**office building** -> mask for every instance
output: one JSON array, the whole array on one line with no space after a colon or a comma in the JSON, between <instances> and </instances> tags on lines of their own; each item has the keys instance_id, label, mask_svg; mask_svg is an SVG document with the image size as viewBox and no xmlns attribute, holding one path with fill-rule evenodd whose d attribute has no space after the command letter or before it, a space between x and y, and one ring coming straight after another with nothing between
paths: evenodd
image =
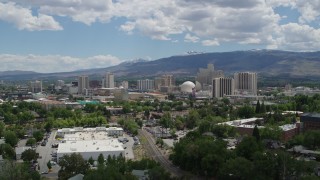
<instances>
[{"instance_id":1,"label":"office building","mask_svg":"<svg viewBox=\"0 0 320 180\"><path fill-rule=\"evenodd\" d=\"M114 74L109 72L107 72L102 82L103 82L103 83L102 87L107 88L113 88L115 87L114 82Z\"/></svg>"},{"instance_id":2,"label":"office building","mask_svg":"<svg viewBox=\"0 0 320 180\"><path fill-rule=\"evenodd\" d=\"M39 81L38 80L30 82L30 86L32 94L33 93L37 93L42 92L42 81Z\"/></svg>"},{"instance_id":3,"label":"office building","mask_svg":"<svg viewBox=\"0 0 320 180\"><path fill-rule=\"evenodd\" d=\"M154 80L144 79L146 80L138 80L137 82L137 86L138 90L143 91L153 90L154 88Z\"/></svg>"},{"instance_id":4,"label":"office building","mask_svg":"<svg viewBox=\"0 0 320 180\"><path fill-rule=\"evenodd\" d=\"M222 77L218 78L214 78L212 82L212 96L218 98L225 97L223 96L229 95L233 95L234 93L234 80L233 78L223 77L225 78Z\"/></svg>"},{"instance_id":5,"label":"office building","mask_svg":"<svg viewBox=\"0 0 320 180\"><path fill-rule=\"evenodd\" d=\"M198 74L197 72L196 81L200 83L202 87L202 90L208 90L208 87L210 87L213 79L215 78L224 77L224 74L222 70L214 70L214 65L212 64L208 64L207 68L200 68Z\"/></svg>"},{"instance_id":6,"label":"office building","mask_svg":"<svg viewBox=\"0 0 320 180\"><path fill-rule=\"evenodd\" d=\"M84 94L86 93L86 89L89 89L89 77L85 75L81 75L83 76L79 76L78 79L78 94Z\"/></svg>"},{"instance_id":7,"label":"office building","mask_svg":"<svg viewBox=\"0 0 320 180\"><path fill-rule=\"evenodd\" d=\"M257 95L257 73L251 72L239 72L234 74L235 88L237 92L237 94L246 94Z\"/></svg>"},{"instance_id":8,"label":"office building","mask_svg":"<svg viewBox=\"0 0 320 180\"><path fill-rule=\"evenodd\" d=\"M122 80L121 85L124 89L128 89L129 88L129 84L128 81L123 81Z\"/></svg>"}]
</instances>

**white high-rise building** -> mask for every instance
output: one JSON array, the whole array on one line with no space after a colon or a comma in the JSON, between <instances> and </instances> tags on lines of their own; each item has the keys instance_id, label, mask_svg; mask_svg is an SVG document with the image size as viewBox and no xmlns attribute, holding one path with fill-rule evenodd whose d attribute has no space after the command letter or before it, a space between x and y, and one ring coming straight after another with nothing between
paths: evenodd
<instances>
[{"instance_id":1,"label":"white high-rise building","mask_svg":"<svg viewBox=\"0 0 320 180\"><path fill-rule=\"evenodd\" d=\"M208 64L206 69L204 68L200 68L198 74L197 72L196 81L199 82L201 85L203 90L207 90L206 88L210 86L214 78L224 77L224 74L222 70L214 70L214 65L212 64Z\"/></svg>"},{"instance_id":2,"label":"white high-rise building","mask_svg":"<svg viewBox=\"0 0 320 180\"><path fill-rule=\"evenodd\" d=\"M114 74L110 72L107 72L104 79L105 83L104 81L104 86L102 87L109 88L113 88L115 87L114 82Z\"/></svg>"},{"instance_id":3,"label":"white high-rise building","mask_svg":"<svg viewBox=\"0 0 320 180\"><path fill-rule=\"evenodd\" d=\"M233 78L225 77L221 77L219 78L214 78L212 82L212 96L217 98L224 97L226 95L234 95L234 80Z\"/></svg>"},{"instance_id":4,"label":"white high-rise building","mask_svg":"<svg viewBox=\"0 0 320 180\"><path fill-rule=\"evenodd\" d=\"M81 94L85 94L87 89L89 89L89 77L85 75L81 75L83 76L79 76L78 79L78 93Z\"/></svg>"},{"instance_id":5,"label":"white high-rise building","mask_svg":"<svg viewBox=\"0 0 320 180\"><path fill-rule=\"evenodd\" d=\"M154 80L144 79L146 80L138 80L137 82L137 86L138 90L142 91L153 90L154 90Z\"/></svg>"},{"instance_id":6,"label":"white high-rise building","mask_svg":"<svg viewBox=\"0 0 320 180\"><path fill-rule=\"evenodd\" d=\"M42 92L42 81L39 81L38 80L30 82L31 92L36 93Z\"/></svg>"},{"instance_id":7,"label":"white high-rise building","mask_svg":"<svg viewBox=\"0 0 320 180\"><path fill-rule=\"evenodd\" d=\"M253 72L237 72L239 73L234 73L235 87L236 90L238 94L244 94L257 95L257 73Z\"/></svg>"}]
</instances>

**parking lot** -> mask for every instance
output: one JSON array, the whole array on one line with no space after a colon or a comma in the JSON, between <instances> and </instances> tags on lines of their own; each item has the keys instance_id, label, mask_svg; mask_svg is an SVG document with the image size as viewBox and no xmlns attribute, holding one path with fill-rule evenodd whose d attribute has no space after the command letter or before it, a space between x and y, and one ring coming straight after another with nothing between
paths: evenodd
<instances>
[{"instance_id":1,"label":"parking lot","mask_svg":"<svg viewBox=\"0 0 320 180\"><path fill-rule=\"evenodd\" d=\"M56 152L56 148L52 148L51 146L56 142L55 139L55 137L56 131L52 131L47 139L47 141L44 146L44 143L37 146L36 150L40 157L38 160L38 165L40 168L39 172L43 174L47 174L47 172L49 172L48 175L44 175L46 176L57 177L57 172L58 174L59 169L58 165L54 165L54 163L52 163L52 168L50 173L47 166L47 162L52 161L52 153L55 152Z\"/></svg>"}]
</instances>

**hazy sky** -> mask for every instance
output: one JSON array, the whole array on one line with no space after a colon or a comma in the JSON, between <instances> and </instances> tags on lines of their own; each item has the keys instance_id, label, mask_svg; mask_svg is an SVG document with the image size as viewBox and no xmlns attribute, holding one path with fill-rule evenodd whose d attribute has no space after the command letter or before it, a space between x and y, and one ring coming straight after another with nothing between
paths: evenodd
<instances>
[{"instance_id":1,"label":"hazy sky","mask_svg":"<svg viewBox=\"0 0 320 180\"><path fill-rule=\"evenodd\" d=\"M188 51L196 51L215 52L254 49L274 49L300 51L314 51L320 49L320 0L9 0L0 0L0 71L9 70L30 70L40 72L57 72L115 65L124 61L138 58L153 59L175 55L183 54Z\"/></svg>"}]
</instances>

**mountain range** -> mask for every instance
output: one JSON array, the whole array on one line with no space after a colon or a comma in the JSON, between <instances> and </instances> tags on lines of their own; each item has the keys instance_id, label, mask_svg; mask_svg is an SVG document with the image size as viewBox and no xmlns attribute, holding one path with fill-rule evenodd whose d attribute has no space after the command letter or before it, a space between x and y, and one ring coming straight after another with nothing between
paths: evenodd
<instances>
[{"instance_id":1,"label":"mountain range","mask_svg":"<svg viewBox=\"0 0 320 180\"><path fill-rule=\"evenodd\" d=\"M16 79L35 79L56 78L73 77L83 74L97 76L101 76L108 71L113 72L116 77L150 77L165 74L172 74L178 76L195 76L199 68L206 68L208 63L213 63L216 70L223 70L227 74L231 74L235 72L246 71L253 71L258 73L263 76L300 77L320 77L320 51L314 52L297 52L274 50L250 50L248 51L218 52L210 53L195 53L185 55L173 56L152 61L140 60L125 62L115 66L103 68L82 70L70 72L50 73L39 73L27 71L10 71L0 72L0 79L7 79L11 80Z\"/></svg>"}]
</instances>

